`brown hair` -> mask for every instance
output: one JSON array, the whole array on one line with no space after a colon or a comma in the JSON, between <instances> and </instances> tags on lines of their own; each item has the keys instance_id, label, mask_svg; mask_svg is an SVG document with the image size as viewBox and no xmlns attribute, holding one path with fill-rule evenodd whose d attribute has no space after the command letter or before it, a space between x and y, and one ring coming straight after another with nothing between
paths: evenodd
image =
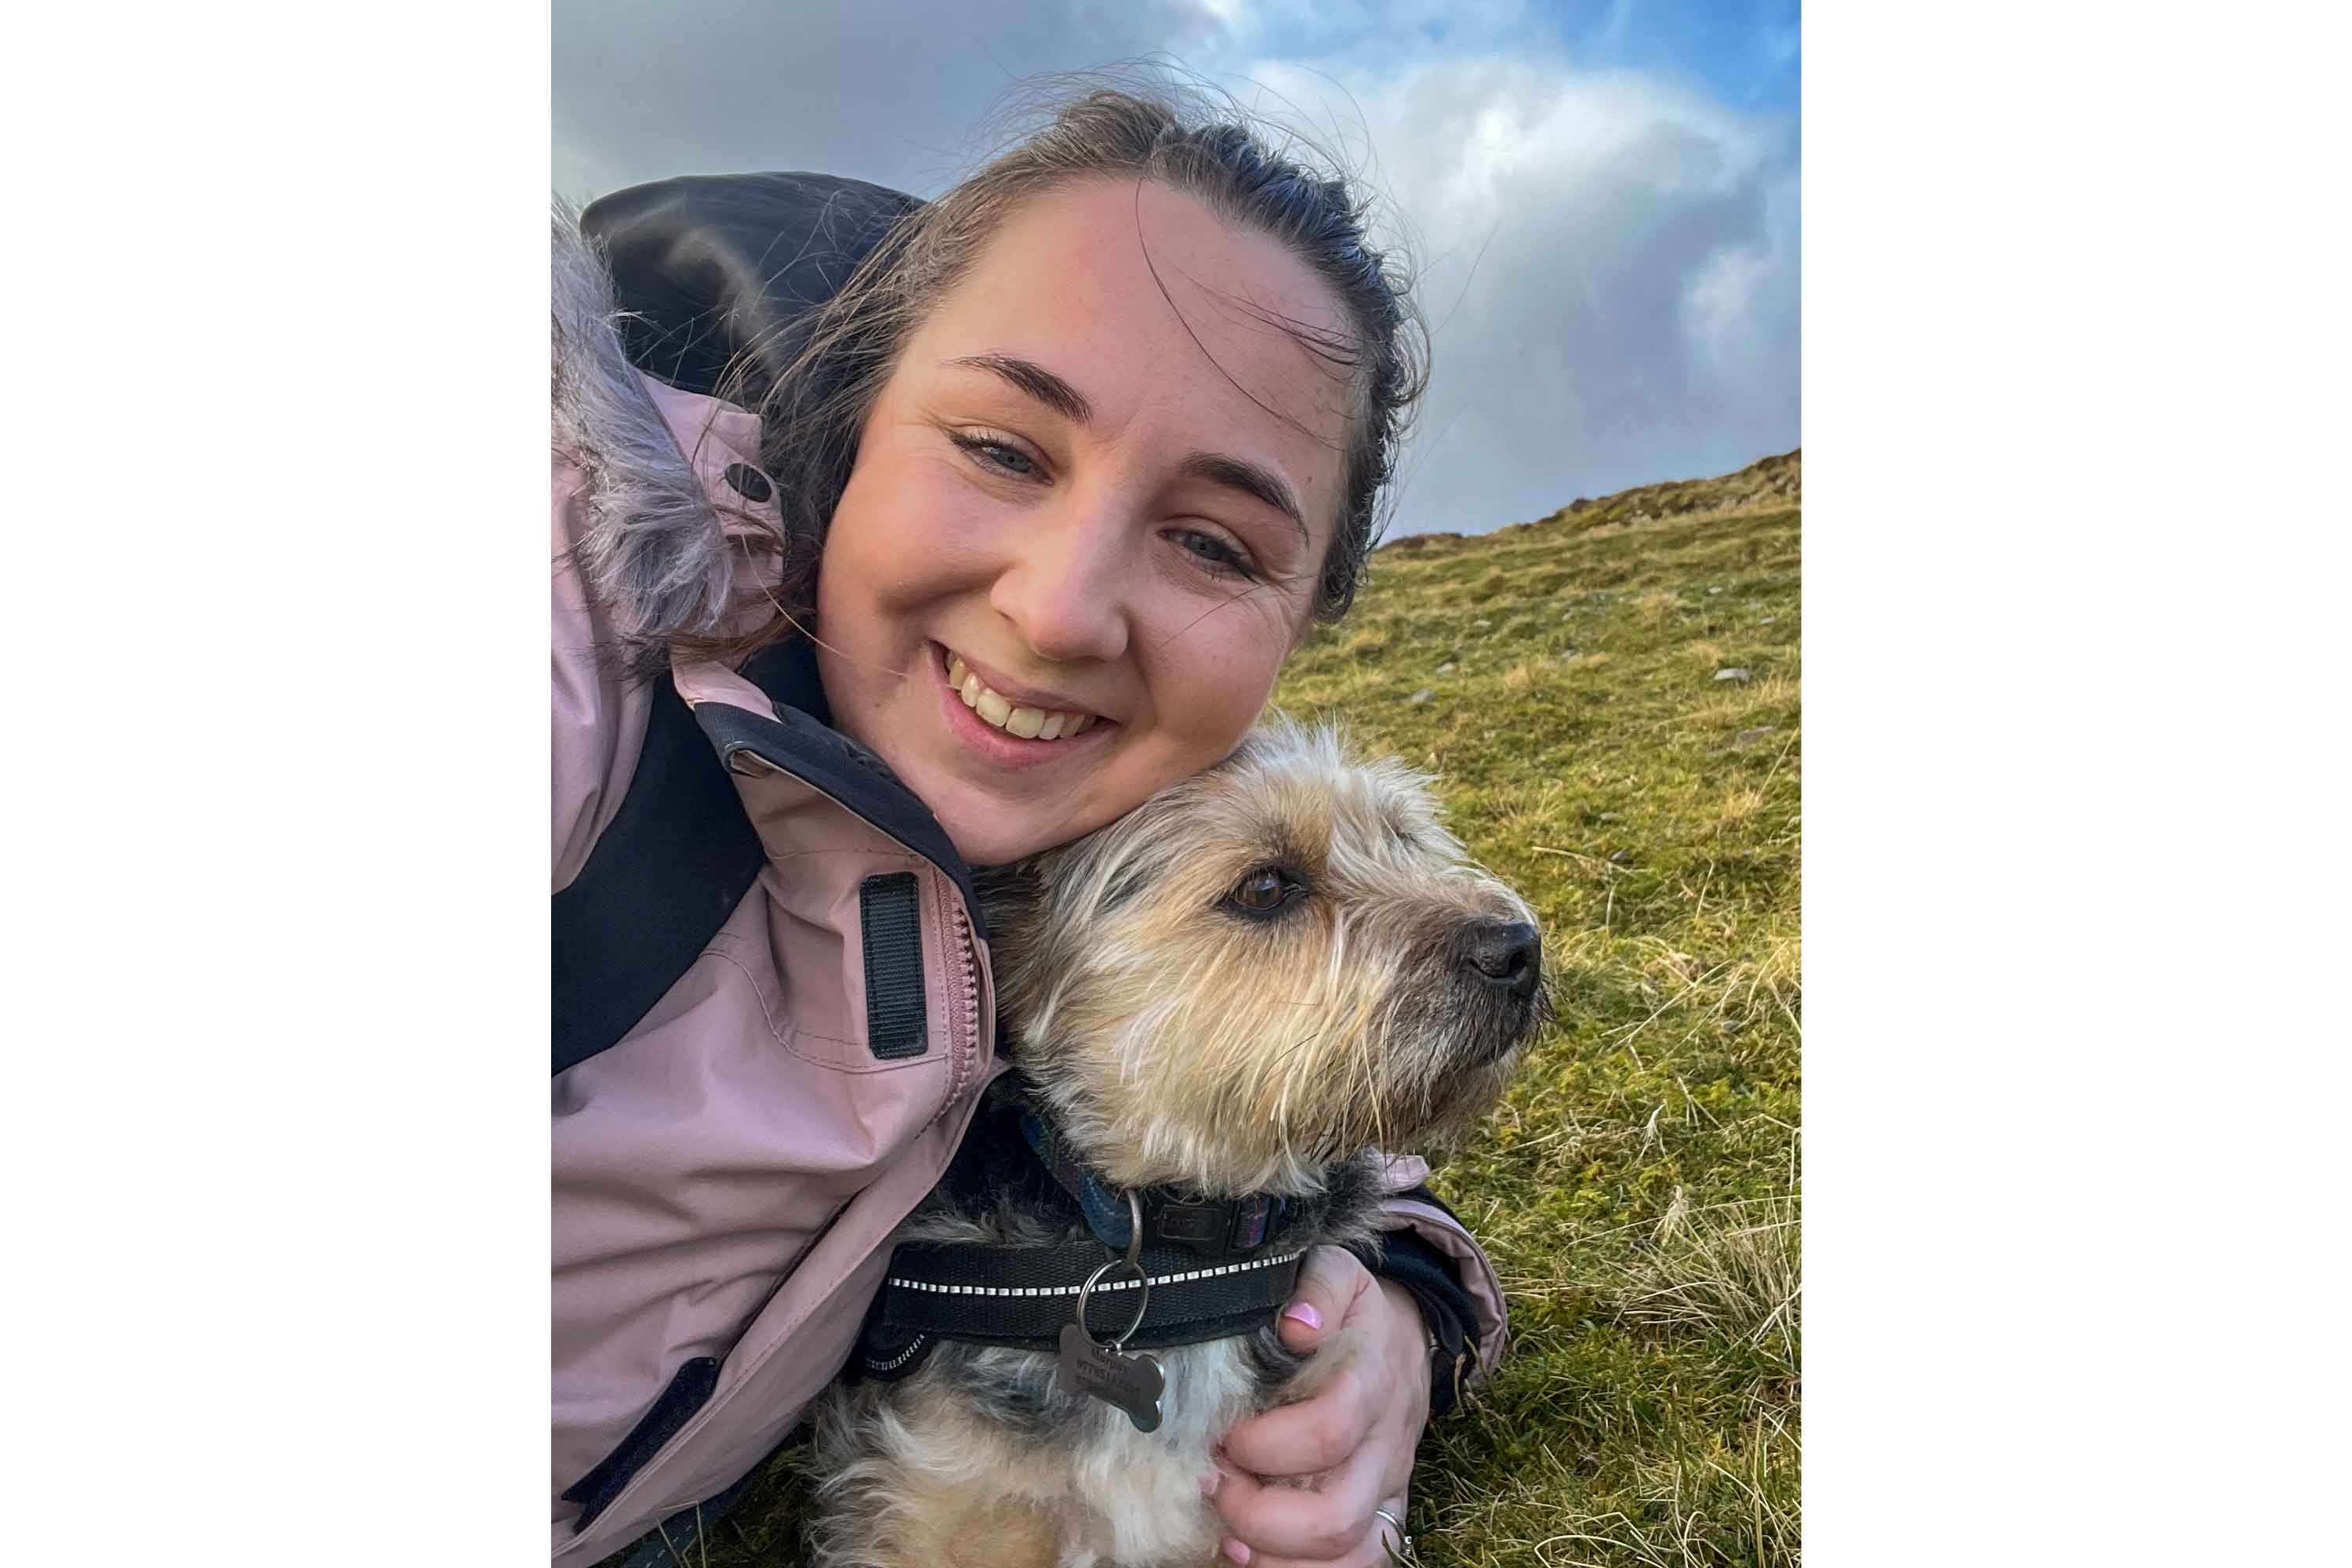
<instances>
[{"instance_id":1,"label":"brown hair","mask_svg":"<svg viewBox=\"0 0 2352 1568\"><path fill-rule=\"evenodd\" d=\"M1343 337L1265 315L1353 386L1356 405L1345 457L1342 508L1313 599L1313 616L1328 623L1345 615L1382 526L1396 456L1427 379L1427 335L1400 257L1368 241L1371 198L1346 175L1318 172L1267 146L1236 106L1160 76L1145 85L1094 85L1072 97L1067 78L1047 79L1061 99L1045 124L948 192L897 221L808 325L801 351L763 391L740 372L732 395L758 394L763 465L783 502L776 617L742 640L702 644L702 651L740 657L810 624L822 541L853 469L864 425L910 335L970 271L992 238L1024 204L1061 186L1093 177L1148 179L1197 197L1223 216L1279 240L1335 293L1353 331Z\"/></svg>"}]
</instances>

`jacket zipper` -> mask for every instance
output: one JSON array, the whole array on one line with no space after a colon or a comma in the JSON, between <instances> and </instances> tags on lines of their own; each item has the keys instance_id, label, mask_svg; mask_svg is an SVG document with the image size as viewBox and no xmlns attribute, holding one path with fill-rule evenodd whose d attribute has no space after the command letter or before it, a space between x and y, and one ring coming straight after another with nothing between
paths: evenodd
<instances>
[{"instance_id":1,"label":"jacket zipper","mask_svg":"<svg viewBox=\"0 0 2352 1568\"><path fill-rule=\"evenodd\" d=\"M958 942L957 962L961 982L960 1007L950 1039L950 1079L946 1097L931 1121L935 1123L956 1105L969 1080L976 1056L979 1027L979 960L970 916L958 889L950 887L943 895L950 909Z\"/></svg>"}]
</instances>

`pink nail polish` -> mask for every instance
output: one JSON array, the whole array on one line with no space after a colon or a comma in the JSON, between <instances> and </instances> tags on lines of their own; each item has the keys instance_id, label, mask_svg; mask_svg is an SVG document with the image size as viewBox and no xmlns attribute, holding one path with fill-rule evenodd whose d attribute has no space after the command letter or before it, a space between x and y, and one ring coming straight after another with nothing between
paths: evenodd
<instances>
[{"instance_id":1,"label":"pink nail polish","mask_svg":"<svg viewBox=\"0 0 2352 1568\"><path fill-rule=\"evenodd\" d=\"M1205 1498L1214 1496L1221 1485L1222 1476L1214 1469L1202 1473L1196 1479L1201 1494Z\"/></svg>"},{"instance_id":2,"label":"pink nail polish","mask_svg":"<svg viewBox=\"0 0 2352 1568\"><path fill-rule=\"evenodd\" d=\"M1223 1542L1223 1554L1237 1564L1247 1565L1253 1554L1248 1547L1237 1540L1228 1539Z\"/></svg>"},{"instance_id":3,"label":"pink nail polish","mask_svg":"<svg viewBox=\"0 0 2352 1568\"><path fill-rule=\"evenodd\" d=\"M1312 1304L1302 1300L1289 1305L1282 1315L1298 1322L1309 1330L1319 1331L1322 1325L1319 1314Z\"/></svg>"}]
</instances>

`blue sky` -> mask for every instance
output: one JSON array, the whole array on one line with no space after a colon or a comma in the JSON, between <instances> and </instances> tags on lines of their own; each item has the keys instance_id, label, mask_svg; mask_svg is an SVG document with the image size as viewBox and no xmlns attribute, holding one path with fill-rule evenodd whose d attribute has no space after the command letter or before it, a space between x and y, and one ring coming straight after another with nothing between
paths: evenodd
<instances>
[{"instance_id":1,"label":"blue sky","mask_svg":"<svg viewBox=\"0 0 2352 1568\"><path fill-rule=\"evenodd\" d=\"M1417 23L1418 37L1441 47L1464 48L1486 41L1515 42L1538 35L1555 40L1581 68L1629 70L1688 82L1730 107L1764 111L1796 110L1800 76L1800 11L1793 0L1535 0L1514 15L1429 16ZM1309 58L1340 46L1380 37L1387 22L1376 9L1316 6L1271 19L1264 47L1277 57Z\"/></svg>"},{"instance_id":2,"label":"blue sky","mask_svg":"<svg viewBox=\"0 0 2352 1568\"><path fill-rule=\"evenodd\" d=\"M1795 110L1800 83L1799 6L1778 0L1717 0L1713 3L1681 3L1677 0L1551 0L1535 7L1574 57L1592 68L1626 69L1686 79L1702 85L1712 97L1734 108L1767 111Z\"/></svg>"},{"instance_id":3,"label":"blue sky","mask_svg":"<svg viewBox=\"0 0 2352 1568\"><path fill-rule=\"evenodd\" d=\"M1799 10L1783 0L1024 0L975 10L961 0L858 0L827 5L721 0L650 6L631 0L554 0L555 187L574 199L676 173L800 167L853 175L929 196L973 162L985 117L1017 76L1162 54L1331 146L1390 197L1392 233L1421 263L1421 296L1433 329L1432 384L1402 473L1394 531L1483 531L1633 484L1723 472L1800 444L1799 290L1801 243Z\"/></svg>"}]
</instances>

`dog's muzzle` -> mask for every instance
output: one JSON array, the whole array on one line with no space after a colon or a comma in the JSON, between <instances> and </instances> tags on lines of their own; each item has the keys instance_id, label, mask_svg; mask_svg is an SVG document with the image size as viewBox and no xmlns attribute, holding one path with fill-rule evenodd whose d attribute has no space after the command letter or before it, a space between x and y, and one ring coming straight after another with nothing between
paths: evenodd
<instances>
[{"instance_id":1,"label":"dog's muzzle","mask_svg":"<svg viewBox=\"0 0 2352 1568\"><path fill-rule=\"evenodd\" d=\"M1531 1036L1547 1015L1540 932L1528 921L1476 916L1457 928L1451 948L1451 963L1460 1010L1453 1025L1459 1067L1481 1068L1502 1058Z\"/></svg>"},{"instance_id":2,"label":"dog's muzzle","mask_svg":"<svg viewBox=\"0 0 2352 1568\"><path fill-rule=\"evenodd\" d=\"M1482 919L1472 921L1465 938L1465 963L1477 983L1501 990L1515 998L1531 998L1540 984L1542 964L1539 932L1528 922Z\"/></svg>"}]
</instances>

